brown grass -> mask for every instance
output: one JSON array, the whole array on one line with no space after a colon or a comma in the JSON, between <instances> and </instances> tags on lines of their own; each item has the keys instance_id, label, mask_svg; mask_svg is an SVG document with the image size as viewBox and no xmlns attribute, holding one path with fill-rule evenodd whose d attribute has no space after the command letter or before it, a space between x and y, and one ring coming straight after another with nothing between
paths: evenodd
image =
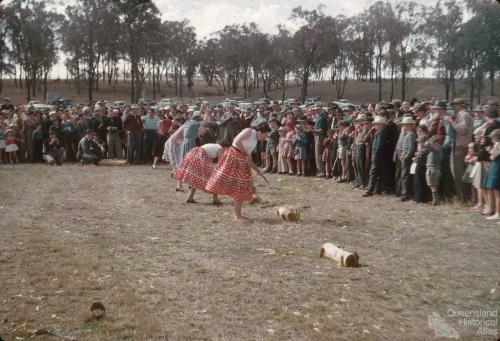
<instances>
[{"instance_id":1,"label":"brown grass","mask_svg":"<svg viewBox=\"0 0 500 341\"><path fill-rule=\"evenodd\" d=\"M184 340L300 339L317 340L400 340L421 340L435 338L434 331L427 326L427 315L437 311L465 340L476 337L477 328L460 326L456 318L447 317L447 310L497 309L499 301L500 226L455 204L437 208L400 202L390 197L362 199L359 191L322 179L269 176L274 189L257 184L258 193L269 203L244 207L247 214L256 219L253 225L235 225L231 218L231 203L226 197L222 208L205 205L212 199L204 193L197 194L199 205L184 205L185 194L174 192L174 183L164 166L155 171L148 167L84 167L69 164L62 167L23 164L1 166L0 207L0 334L6 340L29 336L39 328L81 340L153 339ZM318 257L321 245L328 241L360 254L361 268L338 268L332 261ZM285 204L303 206L299 224L282 223L276 216L276 207ZM106 317L100 321L89 320L90 306L96 300L106 306Z\"/></svg>"},{"instance_id":2,"label":"brown grass","mask_svg":"<svg viewBox=\"0 0 500 341\"><path fill-rule=\"evenodd\" d=\"M445 98L444 85L435 79L409 79L406 98L414 98L425 99L435 96L439 98ZM378 86L375 82L361 81L348 81L344 97L355 103L377 102L378 98ZM119 81L116 85L110 86L106 83L101 82L99 91L95 91L94 100L103 100L114 101L119 100L130 101L129 85ZM83 83L79 95L74 85L64 80L50 80L48 86L48 92L56 92L67 98L71 98L78 102L84 102L88 100L88 93ZM212 103L217 103L228 97L238 96L243 97L242 89L237 95L227 93L219 96L215 87L207 87L205 82L197 80L193 89L192 97L203 96L208 97ZM321 97L325 102L337 99L335 86L325 81L310 82L309 89L309 97ZM15 103L25 103L26 92L15 86L13 80L4 79L3 91L0 95L12 98ZM300 87L296 86L294 81L290 81L287 89L285 98L298 98L300 94ZM457 81L457 96L469 98L468 86L465 82ZM157 95L157 99L168 97L174 97L174 88L161 88ZM390 82L385 79L382 90L382 98L390 100ZM269 94L273 99L281 100L282 95L282 89L271 90ZM394 86L394 98L401 98L401 82L396 82ZM485 99L490 93L490 83L485 81L482 94ZM500 81L496 81L495 86L495 96L500 98ZM253 100L263 96L262 88L248 100ZM42 100L43 94L41 87L33 100ZM184 101L188 102L192 101L186 88L184 92ZM148 94L152 98L152 87L147 84Z\"/></svg>"}]
</instances>

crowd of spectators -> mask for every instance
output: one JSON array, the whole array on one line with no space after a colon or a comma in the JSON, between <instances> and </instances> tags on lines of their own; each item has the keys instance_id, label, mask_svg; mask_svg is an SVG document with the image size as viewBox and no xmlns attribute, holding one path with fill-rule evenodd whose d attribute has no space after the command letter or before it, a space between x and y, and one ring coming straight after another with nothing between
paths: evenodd
<instances>
[{"instance_id":1,"label":"crowd of spectators","mask_svg":"<svg viewBox=\"0 0 500 341\"><path fill-rule=\"evenodd\" d=\"M437 206L443 201L458 201L474 204L473 208L491 219L499 219L500 205L499 157L500 153L500 123L498 117L498 103L491 99L471 110L466 100L458 98L449 103L439 99L381 102L340 108L334 103L305 106L297 100L284 106L274 100L241 111L233 102L210 107L202 104L192 107L185 105L173 105L154 110L146 105L128 105L122 108L107 108L101 100L93 106L77 106L71 109L60 106L48 113L37 112L33 107L20 105L14 106L7 97L1 107L0 120L0 162L14 164L20 162L44 162L51 165L61 165L65 162L99 163L101 159L125 159L128 165L147 164L156 168L161 159L165 142L180 127L194 116L208 119L195 135L196 145L221 142L228 145L242 129L249 127L259 129L263 127L270 130L267 140L259 143L253 157L256 165L263 167L263 172L287 174L291 176L314 176L350 184L355 188L363 190L363 196L382 195L395 195L403 201L426 202Z\"/></svg>"}]
</instances>

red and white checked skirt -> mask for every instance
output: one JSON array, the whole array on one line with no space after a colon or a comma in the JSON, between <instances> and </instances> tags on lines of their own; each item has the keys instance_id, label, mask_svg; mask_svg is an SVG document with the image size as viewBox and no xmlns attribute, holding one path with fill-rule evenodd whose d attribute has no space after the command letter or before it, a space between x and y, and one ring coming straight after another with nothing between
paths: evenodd
<instances>
[{"instance_id":1,"label":"red and white checked skirt","mask_svg":"<svg viewBox=\"0 0 500 341\"><path fill-rule=\"evenodd\" d=\"M250 201L253 196L253 181L250 167L246 155L232 147L226 150L218 162L207 183L206 189L208 192L220 195L226 195L237 201Z\"/></svg>"},{"instance_id":2,"label":"red and white checked skirt","mask_svg":"<svg viewBox=\"0 0 500 341\"><path fill-rule=\"evenodd\" d=\"M213 171L213 164L206 151L200 147L195 147L188 152L183 159L180 165L176 168L174 176L176 179L188 184L192 187L204 190Z\"/></svg>"}]
</instances>

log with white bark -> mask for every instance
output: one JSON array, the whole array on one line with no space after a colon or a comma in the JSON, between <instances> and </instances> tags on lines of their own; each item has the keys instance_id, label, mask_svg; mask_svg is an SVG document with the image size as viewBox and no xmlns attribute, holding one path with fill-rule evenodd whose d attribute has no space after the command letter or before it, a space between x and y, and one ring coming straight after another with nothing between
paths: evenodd
<instances>
[{"instance_id":1,"label":"log with white bark","mask_svg":"<svg viewBox=\"0 0 500 341\"><path fill-rule=\"evenodd\" d=\"M320 253L320 257L326 257L336 261L339 266L348 267L358 267L359 256L356 252L352 253L344 250L338 247L332 243L325 243L322 247Z\"/></svg>"}]
</instances>

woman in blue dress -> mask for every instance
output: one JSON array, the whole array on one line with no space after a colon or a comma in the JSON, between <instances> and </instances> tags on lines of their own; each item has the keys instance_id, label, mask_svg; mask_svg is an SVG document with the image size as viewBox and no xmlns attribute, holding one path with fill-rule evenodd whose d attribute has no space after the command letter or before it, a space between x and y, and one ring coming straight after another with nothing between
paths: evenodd
<instances>
[{"instance_id":1,"label":"woman in blue dress","mask_svg":"<svg viewBox=\"0 0 500 341\"><path fill-rule=\"evenodd\" d=\"M195 112L189 121L185 123L183 134L183 141L179 149L179 157L178 161L180 165L180 163L188 152L196 146L196 139L198 136L200 127L204 126L208 121L208 117L203 118L199 112Z\"/></svg>"},{"instance_id":2,"label":"woman in blue dress","mask_svg":"<svg viewBox=\"0 0 500 341\"><path fill-rule=\"evenodd\" d=\"M500 219L500 129L496 129L490 134L491 141L493 145L489 151L491 161L484 181L484 186L483 186L487 193L489 200L489 212L485 212L485 214L490 215L486 218L489 220L496 220Z\"/></svg>"}]
</instances>

